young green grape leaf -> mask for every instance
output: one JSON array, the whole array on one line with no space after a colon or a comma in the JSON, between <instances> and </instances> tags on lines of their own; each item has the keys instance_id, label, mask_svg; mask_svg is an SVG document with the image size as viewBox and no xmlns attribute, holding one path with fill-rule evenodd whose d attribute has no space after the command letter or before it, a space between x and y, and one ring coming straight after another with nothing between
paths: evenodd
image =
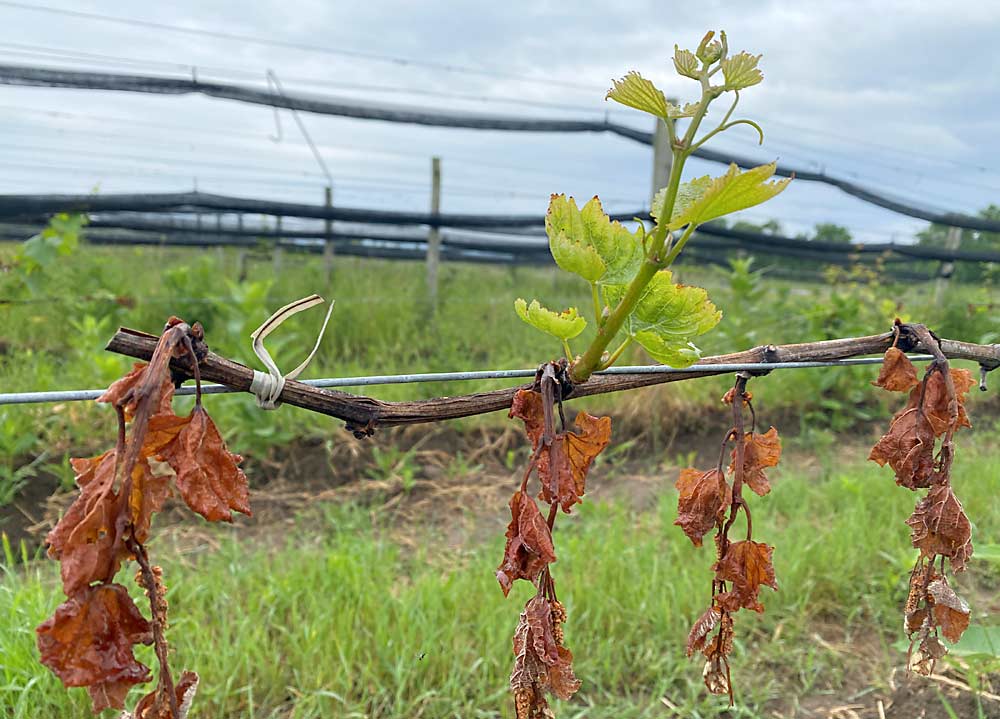
<instances>
[{"instance_id":1,"label":"young green grape leaf","mask_svg":"<svg viewBox=\"0 0 1000 719\"><path fill-rule=\"evenodd\" d=\"M697 226L710 220L760 204L772 198L784 190L790 181L788 178L766 182L773 176L776 169L776 163L770 163L741 172L737 164L731 164L727 172L704 186L704 178L699 178L690 190L692 197L703 188L703 192L696 199L692 199L682 211L673 213L668 227L672 230L691 224Z\"/></svg>"},{"instance_id":2,"label":"young green grape leaf","mask_svg":"<svg viewBox=\"0 0 1000 719\"><path fill-rule=\"evenodd\" d=\"M685 213L690 206L704 195L713 182L713 177L706 175L680 184L675 199L672 215L672 223L679 217ZM655 220L660 221L663 207L666 198L667 188L661 188L654 197L650 214Z\"/></svg>"},{"instance_id":3,"label":"young green grape leaf","mask_svg":"<svg viewBox=\"0 0 1000 719\"><path fill-rule=\"evenodd\" d=\"M758 597L760 587L765 585L777 590L777 586L772 561L773 547L766 544L752 541L741 541L730 544L722 558L713 565L716 581L733 583L731 590L716 595L716 601L719 607L730 612L745 608L761 613L765 610Z\"/></svg>"},{"instance_id":4,"label":"young green grape leaf","mask_svg":"<svg viewBox=\"0 0 1000 719\"><path fill-rule=\"evenodd\" d=\"M936 555L948 557L954 572L964 571L966 563L973 553L971 538L971 524L960 501L955 495L950 484L943 483L934 485L925 497L918 502L911 516L906 520L906 524L911 527L911 544L921 551L922 556L932 558Z\"/></svg>"},{"instance_id":5,"label":"young green grape leaf","mask_svg":"<svg viewBox=\"0 0 1000 719\"><path fill-rule=\"evenodd\" d=\"M695 80L699 79L700 63L695 54L688 50L679 48L675 43L675 53L673 59L676 71L681 75Z\"/></svg>"},{"instance_id":6,"label":"young green grape leaf","mask_svg":"<svg viewBox=\"0 0 1000 719\"><path fill-rule=\"evenodd\" d=\"M644 78L636 71L630 71L620 80L613 80L613 87L606 93L606 99L611 99L622 104L664 119L668 118L668 104L664 94L651 81Z\"/></svg>"},{"instance_id":7,"label":"young green grape leaf","mask_svg":"<svg viewBox=\"0 0 1000 719\"><path fill-rule=\"evenodd\" d=\"M724 53L724 44L726 40L726 32L720 31L720 40L712 40L716 33L709 30L703 38L696 51L696 56L704 62L710 64L715 62L721 58Z\"/></svg>"},{"instance_id":8,"label":"young green grape leaf","mask_svg":"<svg viewBox=\"0 0 1000 719\"><path fill-rule=\"evenodd\" d=\"M558 265L564 270L575 273L589 281L604 284L623 284L629 282L635 275L644 258L642 243L643 229L631 232L617 221L612 221L604 212L599 199L595 196L580 209L573 198L568 198L564 195L552 195L545 222L552 255Z\"/></svg>"},{"instance_id":9,"label":"young green grape leaf","mask_svg":"<svg viewBox=\"0 0 1000 719\"><path fill-rule=\"evenodd\" d=\"M36 629L41 661L53 671L66 686L86 686L91 696L95 713L107 708L123 708L125 696L132 685L149 681L149 669L137 661L133 653L134 644L151 644L153 640L149 622L142 616L124 587L117 584L102 584L80 590L57 608L54 615Z\"/></svg>"},{"instance_id":10,"label":"young green grape leaf","mask_svg":"<svg viewBox=\"0 0 1000 719\"><path fill-rule=\"evenodd\" d=\"M231 509L251 516L247 478L238 465L243 458L229 452L218 430L202 406L195 406L191 413L191 419L170 443L160 449L159 455L170 464L176 474L176 484L181 496L190 508L210 521L232 521Z\"/></svg>"},{"instance_id":11,"label":"young green grape leaf","mask_svg":"<svg viewBox=\"0 0 1000 719\"><path fill-rule=\"evenodd\" d=\"M707 292L702 288L673 284L670 270L661 270L655 274L642 293L632 314L625 322L624 329L658 361L676 367L684 367L693 364L700 356L699 351L689 340L710 330L720 321L722 314L708 298ZM606 296L611 307L617 305L625 293L625 286L606 287Z\"/></svg>"},{"instance_id":12,"label":"young green grape leaf","mask_svg":"<svg viewBox=\"0 0 1000 719\"><path fill-rule=\"evenodd\" d=\"M725 81L724 90L740 90L760 83L763 79L763 73L756 67L762 55L752 55L746 52L741 52L720 61Z\"/></svg>"},{"instance_id":13,"label":"young green grape leaf","mask_svg":"<svg viewBox=\"0 0 1000 719\"><path fill-rule=\"evenodd\" d=\"M613 80L613 86L606 95L606 99L610 99L625 105L667 120L679 118L692 117L697 109L697 103L690 103L681 108L667 101L663 93L650 81L644 78L637 71L630 71L620 80Z\"/></svg>"},{"instance_id":14,"label":"young green grape leaf","mask_svg":"<svg viewBox=\"0 0 1000 719\"><path fill-rule=\"evenodd\" d=\"M544 567L556 560L551 533L533 498L519 491L514 493L510 501L511 519L507 529L504 557L496 572L496 577L506 597L514 581L518 579L524 579L533 582Z\"/></svg>"},{"instance_id":15,"label":"young green grape leaf","mask_svg":"<svg viewBox=\"0 0 1000 719\"><path fill-rule=\"evenodd\" d=\"M781 441L776 429L772 426L765 434L746 432L744 439L744 460L743 481L753 491L760 496L766 495L771 489L768 479L764 473L765 468L777 466L781 453ZM731 453L732 459L729 471L735 470L736 450Z\"/></svg>"},{"instance_id":16,"label":"young green grape leaf","mask_svg":"<svg viewBox=\"0 0 1000 719\"><path fill-rule=\"evenodd\" d=\"M914 366L904 353L896 347L891 347L885 352L883 362L877 380L871 384L891 391L906 392L920 383Z\"/></svg>"},{"instance_id":17,"label":"young green grape leaf","mask_svg":"<svg viewBox=\"0 0 1000 719\"><path fill-rule=\"evenodd\" d=\"M675 485L679 492L678 503L678 518L674 521L691 540L695 546L701 546L703 536L716 527L718 523L724 519L726 510L732 502L732 490L721 471L714 469L705 472L692 468L682 469Z\"/></svg>"},{"instance_id":18,"label":"young green grape leaf","mask_svg":"<svg viewBox=\"0 0 1000 719\"><path fill-rule=\"evenodd\" d=\"M579 316L577 308L570 308L560 313L548 309L540 305L537 300L533 300L529 306L524 299L518 298L514 304L518 316L526 323L560 340L567 340L578 336L585 328L587 324L585 318Z\"/></svg>"}]
</instances>

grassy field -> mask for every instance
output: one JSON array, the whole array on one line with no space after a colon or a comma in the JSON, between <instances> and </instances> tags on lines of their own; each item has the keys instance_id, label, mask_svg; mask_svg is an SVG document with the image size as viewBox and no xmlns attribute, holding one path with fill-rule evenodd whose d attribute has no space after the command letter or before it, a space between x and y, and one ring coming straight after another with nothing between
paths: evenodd
<instances>
[{"instance_id":1,"label":"grassy field","mask_svg":"<svg viewBox=\"0 0 1000 719\"><path fill-rule=\"evenodd\" d=\"M433 316L427 306L423 264L338 257L331 287L318 258L285 254L280 265L261 255L242 263L237 251L142 248L82 247L26 276L14 261L17 245L0 245L0 318L0 387L9 392L103 387L122 374L131 361L102 351L118 325L157 332L171 314L204 324L210 346L219 353L257 367L248 336L275 308L316 290L338 302L328 335L307 376L346 376L385 373L531 367L559 353L559 348L518 320L511 306L515 297L537 298L551 307L590 306L585 284L554 269L450 265L442 267L439 311ZM699 342L706 355L764 344L815 340L885 331L895 317L923 321L945 336L990 343L1000 339L1000 314L991 309L1000 299L1000 290L992 286L954 285L937 298L932 285L895 286L872 274L839 274L828 284L795 287L741 261L731 271L681 267L677 274L683 282L703 284L724 313L722 324ZM101 451L114 430L110 411L90 404L0 406L0 506L9 503L34 473L44 470L70 484L67 456ZM795 418L804 426L845 430L885 412L884 400L868 386L868 369L792 372L759 381L762 406ZM247 397L210 397L210 409L236 448L251 456L304 436L341 436L340 423L288 407L273 413L261 413ZM638 395L596 398L590 404L608 411L641 404L653 426L698 421L700 410L713 409L728 380L716 379L676 385ZM280 366L295 366L312 346L323 315L319 308L288 322L267 341ZM439 383L371 388L371 394L389 400L471 392L469 384ZM500 414L458 423L461 427L502 421ZM638 348L623 359L631 364L649 361ZM505 386L502 382L485 382L477 390Z\"/></svg>"},{"instance_id":2,"label":"grassy field","mask_svg":"<svg viewBox=\"0 0 1000 719\"><path fill-rule=\"evenodd\" d=\"M895 486L889 472L863 460L865 446L798 447L775 473L775 491L763 499L752 496L756 538L772 543L780 591L762 593L766 615L739 614L734 669L737 709L702 691L700 663L683 658L683 643L690 624L708 602L710 550L696 550L672 523L676 515L673 473L663 478L659 502L642 512L631 511L626 500L585 504L557 526L555 575L570 617L566 635L584 685L575 699L556 708L559 716L593 718L790 716L796 705L829 691L839 700L885 683L891 667L904 661L897 648L906 580L914 558L905 523L916 496ZM448 508L456 521L496 527L490 539L458 538L434 525L410 528L410 542L395 541L394 517L358 507L324 505L245 544L238 526L216 534L217 548L177 554L165 539L150 551L164 565L171 609L175 666L196 668L203 676L195 717L233 718L388 717L510 717L511 710L505 687L510 665L510 636L529 591L521 586L505 601L492 575L502 550L503 506L463 509L460 503ZM0 595L0 715L8 719L71 719L90 715L84 690L63 689L53 675L38 664L33 629L60 601L55 562L24 562L9 553ZM997 427L962 434L954 482L974 523L976 544L995 543L1000 526L999 453L988 442ZM998 622L997 567L974 559L970 571L958 578L959 590L973 602L975 624Z\"/></svg>"},{"instance_id":3,"label":"grassy field","mask_svg":"<svg viewBox=\"0 0 1000 719\"><path fill-rule=\"evenodd\" d=\"M738 617L737 709L703 695L699 665L682 657L687 627L709 599L709 551L696 551L672 523L675 513L674 472L664 472L639 512L629 478L616 459L598 467L618 488L559 522L555 574L571 617L566 633L585 687L558 715L599 719L671 716L716 717L790 716L796 705L829 691L841 698L881 683L901 658L896 643L905 582L913 557L904 523L915 496L894 486L887 472L861 462L867 451L855 435L873 418L891 415L889 400L871 386L872 368L778 373L754 381L755 406L764 419L780 418L783 435L798 437L769 497L753 501L756 536L774 545L780 592L766 595L767 615ZM204 677L196 717L313 717L509 717L510 640L526 591L504 600L492 576L502 548L505 503L464 495L444 502L434 517L416 522L374 505L322 504L262 527L202 531L200 524L175 526L151 546L170 587L176 665L196 668ZM537 298L550 307L589 306L586 288L550 269L445 265L436 315L427 307L423 264L339 258L331 287L317 259L285 254L280 264L259 256L242 263L237 252L86 247L25 276L12 261L16 247L0 245L0 385L7 391L103 387L131 364L102 350L119 324L156 332L171 313L205 324L209 345L220 354L254 365L248 336L275 308L315 290L338 301L331 327L309 376L532 367L560 350L515 318L514 297ZM870 274L841 274L822 285L792 286L738 262L728 271L680 267L681 281L704 285L726 317L700 345L707 355L760 345L883 332L895 317L924 321L944 336L995 343L1000 337L996 287L955 285L936 297L933 286L893 286ZM59 602L56 565L26 550L5 553L0 599L0 718L88 717L85 692L65 689L37 661L34 628ZM88 403L0 407L0 504L13 508L38 473L72 486L67 457L102 451L114 435L111 412ZM719 425L718 399L730 380L718 378L586 401L626 427L641 427L656 448L676 432ZM302 438L322 438L328 445L355 442L337 423L293 408L261 413L246 396L206 400L234 450L262 461ZM1000 524L1000 458L988 418L961 439L956 485L970 512L979 542L994 543ZM311 349L323 312L316 310L289 322L267 342L281 366L293 366ZM975 605L977 622L996 622L995 569L977 562L959 584ZM453 383L375 388L371 393L386 400L456 394L472 388ZM358 469L358 485L409 456L383 440L373 452L373 471ZM502 413L453 424L461 432L502 423ZM984 399L976 392L968 401L974 421ZM618 431L615 452L636 438ZM466 468L469 487L488 477ZM456 455L443 472L458 471L465 459ZM663 456L629 460L660 466ZM648 361L636 350L625 362ZM183 538L195 526L199 542Z\"/></svg>"}]
</instances>

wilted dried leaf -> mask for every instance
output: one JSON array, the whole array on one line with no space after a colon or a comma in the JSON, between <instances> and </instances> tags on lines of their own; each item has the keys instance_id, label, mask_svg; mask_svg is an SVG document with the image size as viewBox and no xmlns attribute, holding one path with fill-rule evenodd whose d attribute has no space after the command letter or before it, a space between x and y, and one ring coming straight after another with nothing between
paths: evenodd
<instances>
[{"instance_id":1,"label":"wilted dried leaf","mask_svg":"<svg viewBox=\"0 0 1000 719\"><path fill-rule=\"evenodd\" d=\"M556 560L551 533L533 498L519 491L512 496L509 504L512 517L506 532L507 539L503 560L497 570L496 576L506 597L515 579L523 579L534 582L541 570L548 564Z\"/></svg>"},{"instance_id":2,"label":"wilted dried leaf","mask_svg":"<svg viewBox=\"0 0 1000 719\"><path fill-rule=\"evenodd\" d=\"M520 419L524 422L526 433L533 447L536 446L544 431L544 419L543 402L541 393L523 389L516 392L508 417Z\"/></svg>"},{"instance_id":3,"label":"wilted dried leaf","mask_svg":"<svg viewBox=\"0 0 1000 719\"><path fill-rule=\"evenodd\" d=\"M744 443L744 466L743 481L753 491L760 496L765 496L771 488L763 469L778 465L781 453L781 441L776 429L772 426L766 433L762 434L749 432L745 434ZM736 450L732 451L732 462L730 466L730 471L735 470Z\"/></svg>"},{"instance_id":4,"label":"wilted dried leaf","mask_svg":"<svg viewBox=\"0 0 1000 719\"><path fill-rule=\"evenodd\" d=\"M929 613L925 607L928 583L939 576L934 570L933 562L920 560L911 575L910 579L908 595L904 605L904 625L906 633L911 635L920 629Z\"/></svg>"},{"instance_id":5,"label":"wilted dried leaf","mask_svg":"<svg viewBox=\"0 0 1000 719\"><path fill-rule=\"evenodd\" d=\"M229 452L215 425L202 407L196 406L192 411L189 423L183 426L173 441L161 448L158 455L170 464L176 474L176 484L181 496L190 508L210 521L232 521L231 509L251 516L249 504L249 491L246 476L237 465L243 458Z\"/></svg>"},{"instance_id":6,"label":"wilted dried leaf","mask_svg":"<svg viewBox=\"0 0 1000 719\"><path fill-rule=\"evenodd\" d=\"M762 613L765 609L758 599L759 587L765 585L777 590L777 586L772 561L773 547L766 544L750 541L741 541L730 544L721 560L713 565L716 581L732 582L732 589L717 595L715 599L719 607L731 612L744 607Z\"/></svg>"},{"instance_id":7,"label":"wilted dried leaf","mask_svg":"<svg viewBox=\"0 0 1000 719\"><path fill-rule=\"evenodd\" d=\"M704 472L692 468L682 469L675 486L679 490L678 505L678 517L673 524L680 526L695 546L701 546L703 536L724 519L726 510L732 502L732 490L726 481L723 473L715 469Z\"/></svg>"},{"instance_id":8,"label":"wilted dried leaf","mask_svg":"<svg viewBox=\"0 0 1000 719\"><path fill-rule=\"evenodd\" d=\"M973 550L971 539L971 525L960 502L949 484L937 484L932 487L926 496L917 503L913 513L905 522L911 527L911 541L913 546L921 550L922 556L927 557L942 555L949 558L953 571L964 571L966 561L971 557Z\"/></svg>"},{"instance_id":9,"label":"wilted dried leaf","mask_svg":"<svg viewBox=\"0 0 1000 719\"><path fill-rule=\"evenodd\" d=\"M895 347L890 347L886 352L877 380L871 384L892 391L905 392L919 384L915 367L901 350Z\"/></svg>"},{"instance_id":10,"label":"wilted dried leaf","mask_svg":"<svg viewBox=\"0 0 1000 719\"><path fill-rule=\"evenodd\" d=\"M554 695L563 700L568 700L579 690L581 683L575 674L572 666L573 655L566 647L558 646L558 661L547 669L547 689Z\"/></svg>"},{"instance_id":11,"label":"wilted dried leaf","mask_svg":"<svg viewBox=\"0 0 1000 719\"><path fill-rule=\"evenodd\" d=\"M924 412L935 436L942 436L947 430L951 421L951 414L945 381L941 372L933 372L926 380L923 406ZM971 373L964 369L948 369L955 391L955 399L957 403L957 415L956 430L962 427L972 427L964 406L965 396L974 383ZM919 407L921 388L916 387L911 391L908 407Z\"/></svg>"},{"instance_id":12,"label":"wilted dried leaf","mask_svg":"<svg viewBox=\"0 0 1000 719\"><path fill-rule=\"evenodd\" d=\"M927 593L933 603L933 614L936 623L940 628L945 638L952 643L958 642L964 632L968 628L970 620L970 606L952 590L945 579L942 577L931 582L927 588Z\"/></svg>"},{"instance_id":13,"label":"wilted dried leaf","mask_svg":"<svg viewBox=\"0 0 1000 719\"><path fill-rule=\"evenodd\" d=\"M109 403L115 406L122 406L128 419L133 418L138 404L142 399L143 384L147 378L147 372L150 365L145 363L135 363L132 368L126 375L112 383L108 388L96 401L103 403ZM152 404L156 407L151 415L173 414L171 407L174 390L173 383L166 365L158 365L163 373L158 384L144 390L153 393Z\"/></svg>"},{"instance_id":14,"label":"wilted dried leaf","mask_svg":"<svg viewBox=\"0 0 1000 719\"><path fill-rule=\"evenodd\" d=\"M610 442L611 422L609 417L594 417L581 410L574 421L581 433L569 432L557 434L548 450L543 447L538 460L538 474L542 489L540 498L549 503L558 502L564 511L568 513L572 505L577 504L585 493L585 481L592 461Z\"/></svg>"},{"instance_id":15,"label":"wilted dried leaf","mask_svg":"<svg viewBox=\"0 0 1000 719\"><path fill-rule=\"evenodd\" d=\"M923 676L931 676L936 661L946 654L947 650L937 637L932 634L926 634L921 640L918 650L910 653L907 669Z\"/></svg>"},{"instance_id":16,"label":"wilted dried leaf","mask_svg":"<svg viewBox=\"0 0 1000 719\"><path fill-rule=\"evenodd\" d=\"M875 461L881 466L888 464L896 474L896 484L912 489L923 488L929 486L934 468L934 431L926 415L914 406L909 406L895 415L888 431L870 451L869 460Z\"/></svg>"},{"instance_id":17,"label":"wilted dried leaf","mask_svg":"<svg viewBox=\"0 0 1000 719\"><path fill-rule=\"evenodd\" d=\"M132 712L125 712L118 719L175 719L171 714L168 696L163 696L160 687L148 694L139 701ZM177 719L187 719L199 682L199 676L194 672L185 670L174 686L174 693L177 701L178 709Z\"/></svg>"},{"instance_id":18,"label":"wilted dried leaf","mask_svg":"<svg viewBox=\"0 0 1000 719\"><path fill-rule=\"evenodd\" d=\"M515 662L510 679L510 685L517 698L519 690L531 688L535 699L541 698L543 690L548 691L565 700L570 698L579 688L580 684L572 669L572 654L564 647L556 644L551 603L541 595L536 595L526 604L513 638Z\"/></svg>"},{"instance_id":19,"label":"wilted dried leaf","mask_svg":"<svg viewBox=\"0 0 1000 719\"><path fill-rule=\"evenodd\" d=\"M719 622L722 615L717 609L710 607L695 621L689 633L686 645L686 653L689 658L695 653L704 649L708 638L713 630Z\"/></svg>"},{"instance_id":20,"label":"wilted dried leaf","mask_svg":"<svg viewBox=\"0 0 1000 719\"><path fill-rule=\"evenodd\" d=\"M551 603L541 595L536 595L526 603L524 615L529 627L533 650L542 662L549 666L555 665L559 660L558 649L555 639Z\"/></svg>"},{"instance_id":21,"label":"wilted dried leaf","mask_svg":"<svg viewBox=\"0 0 1000 719\"><path fill-rule=\"evenodd\" d=\"M710 693L717 695L726 695L730 693L730 686L728 662L723 655L707 658L703 671L703 679L706 687Z\"/></svg>"},{"instance_id":22,"label":"wilted dried leaf","mask_svg":"<svg viewBox=\"0 0 1000 719\"><path fill-rule=\"evenodd\" d=\"M90 459L74 458L71 461L81 493L47 537L49 556L60 561L65 595L70 596L95 581L109 580L117 571L123 558L128 555L118 523L123 511L123 502L115 487L116 456L113 449L101 455ZM137 466L136 471L141 475L144 467Z\"/></svg>"},{"instance_id":23,"label":"wilted dried leaf","mask_svg":"<svg viewBox=\"0 0 1000 719\"><path fill-rule=\"evenodd\" d=\"M152 644L150 625L138 610L124 587L117 584L103 584L81 590L57 608L55 614L36 629L41 661L53 671L66 686L86 686L90 692L95 713L107 708L122 708L129 686L150 680L148 668L137 661L133 653L134 644Z\"/></svg>"}]
</instances>

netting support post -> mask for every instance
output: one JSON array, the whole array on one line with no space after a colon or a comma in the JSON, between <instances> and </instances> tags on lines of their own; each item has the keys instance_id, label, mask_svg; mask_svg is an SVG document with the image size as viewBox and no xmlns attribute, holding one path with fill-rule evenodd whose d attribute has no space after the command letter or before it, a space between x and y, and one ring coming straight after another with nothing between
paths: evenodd
<instances>
[{"instance_id":1,"label":"netting support post","mask_svg":"<svg viewBox=\"0 0 1000 719\"><path fill-rule=\"evenodd\" d=\"M325 239L323 255L326 278L326 286L330 287L333 278L334 258L335 252L333 242L333 220L328 218L324 222L324 227ZM327 209L332 209L332 203L333 193L332 186L328 185L324 189L324 204Z\"/></svg>"},{"instance_id":2,"label":"netting support post","mask_svg":"<svg viewBox=\"0 0 1000 719\"><path fill-rule=\"evenodd\" d=\"M432 311L436 310L438 298L438 276L440 257L440 247L441 243L440 228L435 225L430 227L428 234L426 262L429 301ZM437 217L440 212L441 186L441 167L440 158L435 156L432 160L431 165L432 172L431 201L430 212L433 217Z\"/></svg>"}]
</instances>

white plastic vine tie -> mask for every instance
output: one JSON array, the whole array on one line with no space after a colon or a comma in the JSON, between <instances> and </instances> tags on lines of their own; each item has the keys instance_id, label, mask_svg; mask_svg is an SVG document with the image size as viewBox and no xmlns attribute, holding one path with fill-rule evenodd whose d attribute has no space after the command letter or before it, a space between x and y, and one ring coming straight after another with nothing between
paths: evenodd
<instances>
[{"instance_id":1,"label":"white plastic vine tie","mask_svg":"<svg viewBox=\"0 0 1000 719\"><path fill-rule=\"evenodd\" d=\"M253 351L268 369L267 373L254 370L253 379L249 391L255 395L258 407L267 410L276 409L280 404L279 399L287 379L294 380L308 365L319 348L336 301L331 301L322 326L313 349L302 363L283 376L263 343L265 338L291 316L325 302L321 296L314 294L288 304L277 311L251 334Z\"/></svg>"}]
</instances>

